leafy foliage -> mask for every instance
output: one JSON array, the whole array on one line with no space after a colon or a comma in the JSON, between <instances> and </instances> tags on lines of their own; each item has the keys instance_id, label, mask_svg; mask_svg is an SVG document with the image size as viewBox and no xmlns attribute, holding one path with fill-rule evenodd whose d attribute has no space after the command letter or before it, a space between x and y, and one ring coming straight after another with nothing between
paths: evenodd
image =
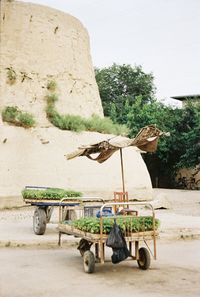
<instances>
[{"instance_id":1,"label":"leafy foliage","mask_svg":"<svg viewBox=\"0 0 200 297\"><path fill-rule=\"evenodd\" d=\"M158 177L160 181L160 186L165 186L169 187L174 186L174 178L178 169L185 167L189 168L194 167L200 163L200 141L199 143L200 135L200 112L199 105L190 104L181 109L170 107L154 100L150 103L144 104L139 96L134 105L130 108L126 118L127 124L131 132L129 136L133 137L141 126L145 126L151 124L155 124L163 131L170 132L170 137L161 137L159 141L157 152L150 154L146 154L143 156L151 175L153 182Z\"/></svg>"},{"instance_id":2,"label":"leafy foliage","mask_svg":"<svg viewBox=\"0 0 200 297\"><path fill-rule=\"evenodd\" d=\"M84 124L85 122L86 130L91 131L95 131L101 133L105 133L119 135L127 135L129 131L125 125L115 124L114 124L110 118L106 117L102 119L96 115L94 115L89 119L85 119Z\"/></svg>"},{"instance_id":3,"label":"leafy foliage","mask_svg":"<svg viewBox=\"0 0 200 297\"><path fill-rule=\"evenodd\" d=\"M127 232L136 232L149 231L153 229L153 219L151 216L147 216L131 217L118 216L116 220L117 223L121 228L124 233ZM81 218L77 220L75 220L71 222L72 226L82 231L88 232L90 233L99 234L100 232L100 220L99 218L91 217L84 217L86 218ZM103 233L105 234L109 234L114 223L114 218L108 218L104 217L103 220ZM158 228L159 224L159 220L155 219L155 225L156 229Z\"/></svg>"},{"instance_id":4,"label":"leafy foliage","mask_svg":"<svg viewBox=\"0 0 200 297\"><path fill-rule=\"evenodd\" d=\"M4 108L2 112L2 117L3 121L4 121L17 126L21 126L25 128L29 128L34 126L36 122L35 121L33 115L27 112L23 112L19 110L16 106L8 106Z\"/></svg>"},{"instance_id":5,"label":"leafy foliage","mask_svg":"<svg viewBox=\"0 0 200 297\"><path fill-rule=\"evenodd\" d=\"M54 107L55 102L58 101L58 95L54 93L47 96L47 105L51 107Z\"/></svg>"},{"instance_id":6,"label":"leafy foliage","mask_svg":"<svg viewBox=\"0 0 200 297\"><path fill-rule=\"evenodd\" d=\"M129 132L129 137L134 137L141 127L151 124L156 124L159 129L166 132L170 132L170 137L164 137L159 140L158 148L156 153L142 155L145 161L151 176L154 187L156 184L156 179L159 180L159 187L174 187L174 178L178 169L185 167L189 168L198 166L200 163L200 104L187 103L186 107L180 109L167 106L153 98L154 93L153 76L148 74L145 76L141 68L136 71L128 65L119 66L115 64L111 67L96 70L96 79L99 87L100 93L103 103L104 111L106 115L110 116L114 123L123 124L127 125Z\"/></svg>"},{"instance_id":7,"label":"leafy foliage","mask_svg":"<svg viewBox=\"0 0 200 297\"><path fill-rule=\"evenodd\" d=\"M99 69L97 67L95 70L95 75L99 90L102 101L104 112L105 115L111 117L112 121L115 118L111 116L114 108L116 114L121 113L128 99L130 106L134 103L136 96L141 95L144 102L149 102L154 95L155 89L153 82L153 75L144 73L141 66L137 66L133 67L130 65L121 65L113 64L111 67Z\"/></svg>"},{"instance_id":8,"label":"leafy foliage","mask_svg":"<svg viewBox=\"0 0 200 297\"><path fill-rule=\"evenodd\" d=\"M58 99L58 98L56 94L52 94L47 96L47 104L46 113L49 120L52 124L60 129L65 130L69 130L77 132L86 131L94 131L102 133L121 135L125 135L128 133L128 129L123 125L115 124L108 118L103 118L103 119L96 115L94 115L89 119L87 119L77 115L72 115L68 114L64 115L60 114L57 112L55 107L55 103Z\"/></svg>"},{"instance_id":9,"label":"leafy foliage","mask_svg":"<svg viewBox=\"0 0 200 297\"><path fill-rule=\"evenodd\" d=\"M36 199L43 200L41 199L50 200L60 200L65 197L70 197L68 198L75 197L81 197L83 193L71 190L67 190L56 188L50 188L48 189L42 190L30 189L26 189L22 190L22 195L24 199Z\"/></svg>"},{"instance_id":10,"label":"leafy foliage","mask_svg":"<svg viewBox=\"0 0 200 297\"><path fill-rule=\"evenodd\" d=\"M56 89L57 85L55 81L53 80L52 80L48 82L47 85L47 89L50 91L54 92Z\"/></svg>"},{"instance_id":11,"label":"leafy foliage","mask_svg":"<svg viewBox=\"0 0 200 297\"><path fill-rule=\"evenodd\" d=\"M185 129L183 130L182 137L182 143L184 143L184 147L178 163L177 166L179 168L187 167L185 168L195 167L200 165L200 104L193 105L189 102L186 107L183 111L183 117Z\"/></svg>"},{"instance_id":12,"label":"leafy foliage","mask_svg":"<svg viewBox=\"0 0 200 297\"><path fill-rule=\"evenodd\" d=\"M7 69L7 73L8 83L11 85L15 83L17 78L17 76L15 70L11 67L9 68L5 68Z\"/></svg>"}]
</instances>

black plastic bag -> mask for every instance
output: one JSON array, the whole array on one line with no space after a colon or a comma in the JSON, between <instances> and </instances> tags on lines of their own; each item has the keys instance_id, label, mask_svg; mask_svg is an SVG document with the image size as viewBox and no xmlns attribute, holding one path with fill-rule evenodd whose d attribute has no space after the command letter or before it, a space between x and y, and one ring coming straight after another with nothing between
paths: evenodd
<instances>
[{"instance_id":1,"label":"black plastic bag","mask_svg":"<svg viewBox=\"0 0 200 297\"><path fill-rule=\"evenodd\" d=\"M130 253L126 245L125 247L116 249L113 248L113 255L111 257L112 263L115 264L116 264L124 260L131 255L130 254Z\"/></svg>"},{"instance_id":2,"label":"black plastic bag","mask_svg":"<svg viewBox=\"0 0 200 297\"><path fill-rule=\"evenodd\" d=\"M112 263L115 264L116 264L124 260L131 255L127 247L127 245L124 237L120 227L116 224L116 220L115 219L114 224L106 241L106 244L109 248L110 246L113 250L113 254L111 257Z\"/></svg>"},{"instance_id":3,"label":"black plastic bag","mask_svg":"<svg viewBox=\"0 0 200 297\"><path fill-rule=\"evenodd\" d=\"M114 224L106 241L106 246L113 248L123 248L126 244L120 227L116 224L116 220L115 219Z\"/></svg>"}]
</instances>

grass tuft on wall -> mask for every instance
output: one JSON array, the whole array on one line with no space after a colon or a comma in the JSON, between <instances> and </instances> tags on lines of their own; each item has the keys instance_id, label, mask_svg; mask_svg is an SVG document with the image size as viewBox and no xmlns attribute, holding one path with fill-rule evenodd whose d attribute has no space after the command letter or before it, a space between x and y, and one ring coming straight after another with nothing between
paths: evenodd
<instances>
[{"instance_id":1,"label":"grass tuft on wall","mask_svg":"<svg viewBox=\"0 0 200 297\"><path fill-rule=\"evenodd\" d=\"M49 120L53 125L62 130L69 130L77 132L88 131L97 132L107 134L123 135L127 135L128 133L128 128L124 125L122 125L114 124L111 119L107 118L100 118L99 116L95 115L88 119L77 115L73 115L67 114L64 115L60 114L56 111L55 104L59 97L55 94L51 94L46 97L47 101L46 113Z\"/></svg>"},{"instance_id":2,"label":"grass tuft on wall","mask_svg":"<svg viewBox=\"0 0 200 297\"><path fill-rule=\"evenodd\" d=\"M27 112L23 112L20 110L15 106L7 106L3 109L2 114L2 120L16 126L20 126L25 128L29 128L33 127L36 123L34 118L33 115Z\"/></svg>"}]
</instances>

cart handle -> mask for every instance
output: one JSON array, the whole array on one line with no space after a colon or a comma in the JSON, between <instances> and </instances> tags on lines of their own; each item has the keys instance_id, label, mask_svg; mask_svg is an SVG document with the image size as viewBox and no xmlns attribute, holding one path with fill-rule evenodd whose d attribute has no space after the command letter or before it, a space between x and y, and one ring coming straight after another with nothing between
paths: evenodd
<instances>
[{"instance_id":1,"label":"cart handle","mask_svg":"<svg viewBox=\"0 0 200 297\"><path fill-rule=\"evenodd\" d=\"M147 207L151 208L153 216L154 218L155 214L154 208L152 204L148 202L149 203L145 202L109 202L104 204L103 204L100 209L100 217L102 217L103 211L104 208L108 206L123 205L121 206L125 205L123 206L128 205L134 205L141 206L139 205L149 206Z\"/></svg>"},{"instance_id":2,"label":"cart handle","mask_svg":"<svg viewBox=\"0 0 200 297\"><path fill-rule=\"evenodd\" d=\"M89 196L91 197L87 196L82 196L84 197L76 197L77 202L80 202L78 203L82 204L84 203L84 199L85 199L87 203L87 199L90 199L95 198L99 200L103 203L105 202L103 198L99 197L95 197ZM62 222L62 205L63 207L62 203L65 201L69 200L70 198L74 198L72 197L65 197L61 199L59 203L59 222Z\"/></svg>"},{"instance_id":3,"label":"cart handle","mask_svg":"<svg viewBox=\"0 0 200 297\"><path fill-rule=\"evenodd\" d=\"M63 215L62 210L63 202L65 201L69 201L69 198L74 198L72 197L65 197L61 199L59 203L59 223L62 222L63 218L62 219ZM81 201L77 198L79 198L81 197L76 197L77 199L77 202L81 203Z\"/></svg>"},{"instance_id":4,"label":"cart handle","mask_svg":"<svg viewBox=\"0 0 200 297\"><path fill-rule=\"evenodd\" d=\"M103 253L103 240L102 242L103 234L103 209L108 206L121 205L134 205L138 206L142 205L147 206L152 210L153 224L153 237L154 255L154 259L156 259L156 240L155 223L155 212L152 204L148 202L117 202L109 203L110 202L106 203L100 208L100 237L101 253Z\"/></svg>"}]
</instances>

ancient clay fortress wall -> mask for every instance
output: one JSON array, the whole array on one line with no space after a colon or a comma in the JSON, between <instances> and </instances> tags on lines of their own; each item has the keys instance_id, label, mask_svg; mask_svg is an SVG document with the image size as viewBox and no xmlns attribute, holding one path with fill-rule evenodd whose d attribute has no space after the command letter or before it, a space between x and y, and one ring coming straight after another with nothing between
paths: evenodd
<instances>
[{"instance_id":1,"label":"ancient clay fortress wall","mask_svg":"<svg viewBox=\"0 0 200 297\"><path fill-rule=\"evenodd\" d=\"M37 116L37 122L41 125L49 124L46 118L45 112L47 88L48 81L54 80L57 85L58 101L56 106L59 112L63 113L78 114L85 117L90 117L93 113L103 117L103 112L90 55L89 40L88 33L81 23L75 18L68 14L46 7L29 3L1 1L1 47L0 54L1 88L1 98L0 107L7 105L15 105L23 110L30 111ZM8 84L7 70L12 67L16 74L16 81L12 84Z\"/></svg>"},{"instance_id":2,"label":"ancient clay fortress wall","mask_svg":"<svg viewBox=\"0 0 200 297\"><path fill-rule=\"evenodd\" d=\"M0 73L1 77L0 96L0 112L4 106L17 106L22 110L33 113L37 121L37 126L30 129L12 126L3 122L0 116L0 197L6 197L19 196L23 186L30 185L60 187L83 191L85 195L100 195L105 198L111 198L114 191L122 190L121 181L119 153L115 153L109 160L102 164L98 164L83 157L70 161L66 161L64 154L71 152L80 145L96 142L111 137L103 134L86 132L80 133L75 133L68 131L62 131L50 124L46 117L45 110L46 105L47 83L52 79L56 81L58 88L57 92L59 97L56 107L60 113L69 113L89 117L93 114L103 116L102 106L94 76L93 68L90 55L89 40L87 32L81 23L75 18L65 13L46 7L26 3L1 1L1 22ZM141 155L132 148L124 150L125 183L130 197L140 199L151 199L152 189L149 175ZM12 84L8 84L7 69L12 67L16 74L16 81Z\"/></svg>"}]
</instances>

